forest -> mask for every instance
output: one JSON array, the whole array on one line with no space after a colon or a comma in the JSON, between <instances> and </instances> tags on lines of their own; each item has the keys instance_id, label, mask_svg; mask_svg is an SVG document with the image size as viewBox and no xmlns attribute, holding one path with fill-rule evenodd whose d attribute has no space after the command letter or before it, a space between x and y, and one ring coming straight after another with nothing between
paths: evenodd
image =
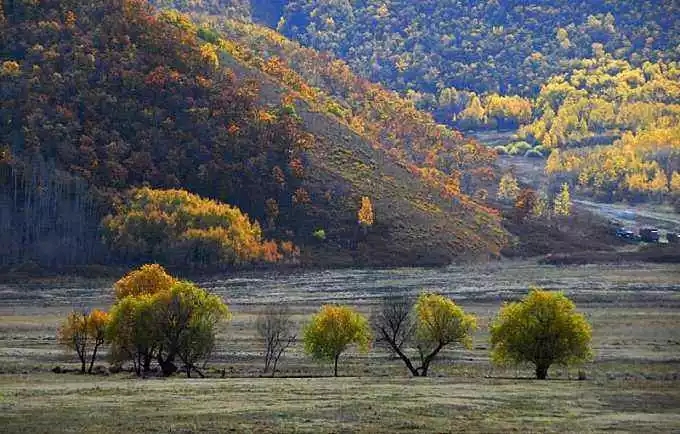
<instances>
[{"instance_id":1,"label":"forest","mask_svg":"<svg viewBox=\"0 0 680 434\"><path fill-rule=\"evenodd\" d=\"M3 2L1 28L0 107L0 180L2 225L13 230L2 231L1 265L9 268L23 263L56 268L87 264L129 264L164 258L167 264L193 264L190 268L251 266L271 262L297 263L296 257L353 262L369 259L381 264L422 260L445 263L460 254L497 255L505 236L496 213L474 195L492 182L494 153L437 124L397 96L344 70L349 82L344 85L354 95L369 94L353 112L343 113L345 103L318 89L276 59L256 57L255 50L220 34L217 27L196 23L176 11L158 11L144 1L118 0L84 4L53 1L38 4ZM225 233L220 221L230 205L244 214L230 221L235 230L258 234L248 241ZM356 218L364 196L373 202L377 217L369 229ZM135 236L142 231L170 237L164 244ZM164 209L166 195L186 202L186 208ZM439 237L437 228L449 227L450 237ZM313 254L315 250L335 252L323 258ZM421 254L425 249L435 252L433 260ZM147 204L134 204L141 191Z\"/></svg>"}]
</instances>

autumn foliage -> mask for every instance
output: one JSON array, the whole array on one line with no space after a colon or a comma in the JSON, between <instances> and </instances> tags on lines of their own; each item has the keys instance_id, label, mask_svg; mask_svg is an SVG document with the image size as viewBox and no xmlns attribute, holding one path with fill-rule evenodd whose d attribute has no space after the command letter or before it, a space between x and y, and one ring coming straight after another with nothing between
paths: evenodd
<instances>
[{"instance_id":1,"label":"autumn foliage","mask_svg":"<svg viewBox=\"0 0 680 434\"><path fill-rule=\"evenodd\" d=\"M261 261L275 262L283 256L278 251L275 243L263 241L261 227L236 208L216 201L204 199L181 190L155 190L144 188L131 191L127 199L114 214L104 220L108 244L123 256L134 260L149 261L160 261L171 265L202 268L219 266L240 265Z\"/></svg>"},{"instance_id":2,"label":"autumn foliage","mask_svg":"<svg viewBox=\"0 0 680 434\"><path fill-rule=\"evenodd\" d=\"M459 345L465 348L470 348L472 341L472 334L477 328L476 317L467 313L451 299L439 294L422 292L415 302L408 297L401 296L387 297L371 318L377 341L396 354L404 362L412 376L427 376L430 366L442 349L448 346ZM415 350L416 358L409 354Z\"/></svg>"},{"instance_id":3,"label":"autumn foliage","mask_svg":"<svg viewBox=\"0 0 680 434\"><path fill-rule=\"evenodd\" d=\"M493 359L499 363L530 363L534 365L537 379L545 379L551 365L556 364L567 365L588 360L591 356L591 328L584 315L576 312L574 303L561 293L546 291L534 288L522 301L505 304L490 327Z\"/></svg>"},{"instance_id":4,"label":"autumn foliage","mask_svg":"<svg viewBox=\"0 0 680 434\"><path fill-rule=\"evenodd\" d=\"M346 351L350 345L356 345L359 351L367 352L371 342L370 328L367 319L350 307L337 305L324 305L305 327L303 332L304 336L304 347L306 352L316 359L334 361L334 375L338 376L338 362L340 355Z\"/></svg>"},{"instance_id":5,"label":"autumn foliage","mask_svg":"<svg viewBox=\"0 0 680 434\"><path fill-rule=\"evenodd\" d=\"M166 376L176 372L176 361L180 360L184 365L184 370L189 377L193 371L203 376L196 362L207 358L214 349L216 328L221 321L229 319L230 315L226 305L218 296L210 294L205 290L188 281L180 281L170 276L159 266L154 264L145 266L130 273L117 282L115 286L118 298L111 310L111 318L107 333L112 346L111 353L115 363L131 362L138 376L150 371L154 360Z\"/></svg>"},{"instance_id":6,"label":"autumn foliage","mask_svg":"<svg viewBox=\"0 0 680 434\"><path fill-rule=\"evenodd\" d=\"M105 312L94 308L91 312L79 311L74 311L70 313L64 322L60 327L57 334L57 341L62 345L76 353L81 363L81 373L86 373L86 365L89 361L88 373L92 373L93 367L98 351L105 342L106 332L109 322L109 315Z\"/></svg>"}]
</instances>

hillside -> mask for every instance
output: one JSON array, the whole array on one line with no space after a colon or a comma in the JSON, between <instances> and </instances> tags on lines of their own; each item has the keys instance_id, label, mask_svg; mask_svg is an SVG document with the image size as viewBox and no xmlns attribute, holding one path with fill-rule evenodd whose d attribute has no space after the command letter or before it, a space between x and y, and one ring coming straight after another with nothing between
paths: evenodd
<instances>
[{"instance_id":1,"label":"hillside","mask_svg":"<svg viewBox=\"0 0 680 434\"><path fill-rule=\"evenodd\" d=\"M278 26L283 33L317 49L330 51L348 60L352 68L369 78L401 91L413 89L437 95L444 87L469 90L479 93L492 92L511 94L535 95L543 81L569 67L570 60L590 57L595 44L602 44L603 49L620 59L652 61L677 58L679 27L677 1L626 1L608 2L545 0L518 1L508 0L464 1L457 0L412 2L399 0L383 1L372 0L357 2L319 2L307 0L292 0L287 3Z\"/></svg>"},{"instance_id":2,"label":"hillside","mask_svg":"<svg viewBox=\"0 0 680 434\"><path fill-rule=\"evenodd\" d=\"M494 211L480 205L454 186L469 171L490 166L486 156L479 163L459 164L479 152L449 131L441 141L448 150L440 156L459 154L458 171L425 161L423 149L405 150L406 139L388 141L393 151L374 140L378 132L361 132L298 92L288 78L264 70L242 56L248 49L194 25L175 13L158 14L144 2L127 0L74 3L51 1L8 5L1 11L0 30L0 114L2 246L0 266L14 266L25 261L56 268L95 263L112 264L127 260L107 250L101 242L101 219L118 209L129 188L147 186L157 189L181 189L238 207L262 227L265 238L292 241L301 248L301 260L308 265L392 265L443 264L459 258L497 255L506 238ZM356 215L362 197L369 197L375 210L375 224L360 228ZM433 140L445 130L435 129L425 135ZM378 133L387 136L391 133L385 124ZM356 115L357 120L369 125L369 118ZM303 79L296 84L312 89Z\"/></svg>"}]
</instances>

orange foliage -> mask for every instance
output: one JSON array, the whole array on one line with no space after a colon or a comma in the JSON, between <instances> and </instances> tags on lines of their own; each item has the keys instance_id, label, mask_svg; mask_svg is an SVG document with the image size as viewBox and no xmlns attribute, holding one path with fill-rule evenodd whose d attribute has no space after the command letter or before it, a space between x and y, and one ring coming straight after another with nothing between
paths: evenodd
<instances>
[{"instance_id":1,"label":"orange foliage","mask_svg":"<svg viewBox=\"0 0 680 434\"><path fill-rule=\"evenodd\" d=\"M119 280L114 285L115 292L117 300L129 296L152 295L162 291L168 290L171 286L177 282L177 279L168 274L163 267L157 264L147 264L129 273Z\"/></svg>"}]
</instances>

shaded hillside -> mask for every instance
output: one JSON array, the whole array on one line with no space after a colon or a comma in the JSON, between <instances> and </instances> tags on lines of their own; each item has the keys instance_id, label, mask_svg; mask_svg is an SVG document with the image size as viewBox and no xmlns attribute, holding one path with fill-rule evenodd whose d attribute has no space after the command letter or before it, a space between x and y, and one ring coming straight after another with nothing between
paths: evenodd
<instances>
[{"instance_id":1,"label":"shaded hillside","mask_svg":"<svg viewBox=\"0 0 680 434\"><path fill-rule=\"evenodd\" d=\"M674 1L623 1L607 2L552 0L517 1L513 0L432 0L415 2L407 0L370 0L355 2L292 0L287 4L280 28L283 33L317 49L330 51L348 60L353 69L366 77L400 90L415 89L435 94L445 87L487 92L531 94L538 92L543 81L562 70L569 60L590 57L594 44L602 44L603 49L619 58L655 60L677 58L680 31L678 19L679 5Z\"/></svg>"},{"instance_id":2,"label":"shaded hillside","mask_svg":"<svg viewBox=\"0 0 680 434\"><path fill-rule=\"evenodd\" d=\"M0 207L4 222L11 221L12 232L2 231L2 264L32 261L55 267L94 262L109 263L121 260L100 248L99 222L130 187L179 188L235 205L260 222L268 238L289 239L302 247L302 257L310 262L364 265L445 263L463 255L496 255L505 239L496 215L459 194L445 197L419 173L420 166L407 167L401 158L392 157L332 115L291 94L291 86L232 57L210 35L173 14L156 15L145 2L129 0L87 2L42 1L38 4L3 2L0 36L0 148ZM361 229L356 214L362 195L374 201L376 218L373 227ZM50 245L73 249L84 245L91 252L60 256L57 251L42 258L39 245L49 239ZM312 234L321 228L327 234L322 240ZM59 214L62 224L45 215ZM61 206L73 210L68 214L60 212Z\"/></svg>"}]
</instances>

